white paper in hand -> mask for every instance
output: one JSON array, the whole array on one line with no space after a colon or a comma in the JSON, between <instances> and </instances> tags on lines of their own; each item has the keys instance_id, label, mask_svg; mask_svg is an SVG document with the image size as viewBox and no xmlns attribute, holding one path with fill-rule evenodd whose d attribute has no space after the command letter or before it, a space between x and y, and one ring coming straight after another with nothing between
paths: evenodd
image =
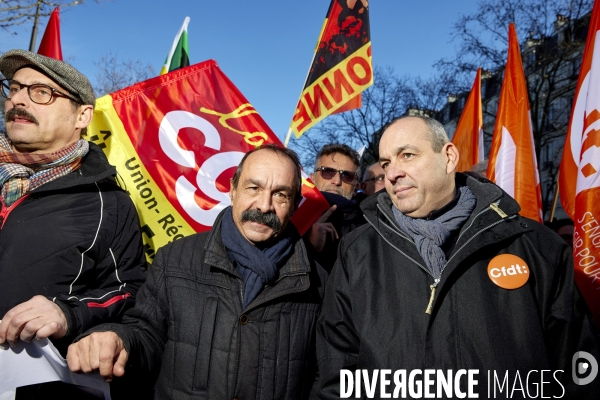
<instances>
[{"instance_id":1,"label":"white paper in hand","mask_svg":"<svg viewBox=\"0 0 600 400\"><path fill-rule=\"evenodd\" d=\"M0 400L14 400L16 388L24 386L47 382L58 381L96 389L103 392L106 400L111 400L109 385L105 383L98 373L86 374L73 374L69 369L66 361L48 339L40 339L27 343L19 341L16 346L11 348L6 344L0 345Z\"/></svg>"}]
</instances>

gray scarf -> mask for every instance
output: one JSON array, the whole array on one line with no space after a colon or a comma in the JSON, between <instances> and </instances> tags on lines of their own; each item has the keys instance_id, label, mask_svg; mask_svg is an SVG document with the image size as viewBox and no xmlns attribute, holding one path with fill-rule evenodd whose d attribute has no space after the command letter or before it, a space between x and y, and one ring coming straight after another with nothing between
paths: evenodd
<instances>
[{"instance_id":1,"label":"gray scarf","mask_svg":"<svg viewBox=\"0 0 600 400\"><path fill-rule=\"evenodd\" d=\"M392 210L397 221L401 229L413 239L419 253L425 262L427 267L434 278L439 280L443 268L446 263L446 256L441 247L451 235L452 232L460 228L468 218L475 207L476 203L476 198L466 185L460 188L460 196L457 204L450 210L434 220L416 219L406 216L392 205Z\"/></svg>"}]
</instances>

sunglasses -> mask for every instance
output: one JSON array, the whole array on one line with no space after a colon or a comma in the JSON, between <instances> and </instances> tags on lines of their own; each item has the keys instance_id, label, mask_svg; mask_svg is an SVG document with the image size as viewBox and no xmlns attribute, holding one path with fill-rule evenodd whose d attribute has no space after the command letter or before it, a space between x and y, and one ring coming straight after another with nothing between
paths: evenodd
<instances>
[{"instance_id":1,"label":"sunglasses","mask_svg":"<svg viewBox=\"0 0 600 400\"><path fill-rule=\"evenodd\" d=\"M343 170L337 170L333 168L320 166L322 167L315 168L315 172L320 172L323 179L329 180L333 179L339 171L341 181L348 184L352 184L356 183L358 176L356 172L349 171Z\"/></svg>"}]
</instances>

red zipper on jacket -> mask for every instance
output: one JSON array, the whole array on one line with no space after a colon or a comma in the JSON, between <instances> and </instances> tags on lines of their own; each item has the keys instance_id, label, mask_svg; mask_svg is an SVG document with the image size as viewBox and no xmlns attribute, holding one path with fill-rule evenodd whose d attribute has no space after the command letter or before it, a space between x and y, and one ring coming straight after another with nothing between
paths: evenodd
<instances>
[{"instance_id":1,"label":"red zipper on jacket","mask_svg":"<svg viewBox=\"0 0 600 400\"><path fill-rule=\"evenodd\" d=\"M29 196L28 193L20 198L10 206L6 206L3 199L0 199L0 201L2 204L2 210L0 210L0 230L2 229L5 223L8 216L13 209Z\"/></svg>"}]
</instances>

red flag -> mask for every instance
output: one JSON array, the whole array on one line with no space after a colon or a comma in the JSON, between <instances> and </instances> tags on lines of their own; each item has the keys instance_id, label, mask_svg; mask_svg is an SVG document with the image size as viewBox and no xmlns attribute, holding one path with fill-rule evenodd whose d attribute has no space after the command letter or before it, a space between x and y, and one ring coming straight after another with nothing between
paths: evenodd
<instances>
[{"instance_id":1,"label":"red flag","mask_svg":"<svg viewBox=\"0 0 600 400\"><path fill-rule=\"evenodd\" d=\"M458 122L456 130L452 141L456 146L459 151L459 162L456 169L458 172L469 171L473 166L484 159L483 138L483 124L481 94L481 67L477 71L475 80L473 86L465 104L462 114Z\"/></svg>"},{"instance_id":2,"label":"red flag","mask_svg":"<svg viewBox=\"0 0 600 400\"><path fill-rule=\"evenodd\" d=\"M581 66L572 113L561 162L559 180L561 202L568 215L573 219L575 229L573 241L573 251L575 267L575 279L596 321L600 325L600 115L600 3L596 0L594 4Z\"/></svg>"},{"instance_id":3,"label":"red flag","mask_svg":"<svg viewBox=\"0 0 600 400\"><path fill-rule=\"evenodd\" d=\"M290 128L298 139L305 132L328 115L350 110L361 107L361 92L373 84L373 72L371 58L371 50L369 16L369 5L367 0L358 0L352 2L332 0L321 32L311 67L298 103Z\"/></svg>"},{"instance_id":4,"label":"red flag","mask_svg":"<svg viewBox=\"0 0 600 400\"><path fill-rule=\"evenodd\" d=\"M38 49L38 54L63 61L60 36L60 24L59 7L56 7L51 14L50 18Z\"/></svg>"},{"instance_id":5,"label":"red flag","mask_svg":"<svg viewBox=\"0 0 600 400\"><path fill-rule=\"evenodd\" d=\"M246 152L264 143L281 143L252 106L212 60L209 60L156 77L97 99L92 123L88 129L88 139L102 147L111 163L116 166L120 177L135 203L140 217L147 256L151 259L156 249L181 237L210 229L218 213L230 204L229 192L230 182L237 166ZM302 235L330 206L304 173L302 190L303 198L292 220Z\"/></svg>"},{"instance_id":6,"label":"red flag","mask_svg":"<svg viewBox=\"0 0 600 400\"><path fill-rule=\"evenodd\" d=\"M540 183L534 144L526 83L515 26L512 22L509 26L509 34L508 57L501 90L487 172L487 177L498 185L516 200L521 208L521 215L542 222Z\"/></svg>"}]
</instances>

